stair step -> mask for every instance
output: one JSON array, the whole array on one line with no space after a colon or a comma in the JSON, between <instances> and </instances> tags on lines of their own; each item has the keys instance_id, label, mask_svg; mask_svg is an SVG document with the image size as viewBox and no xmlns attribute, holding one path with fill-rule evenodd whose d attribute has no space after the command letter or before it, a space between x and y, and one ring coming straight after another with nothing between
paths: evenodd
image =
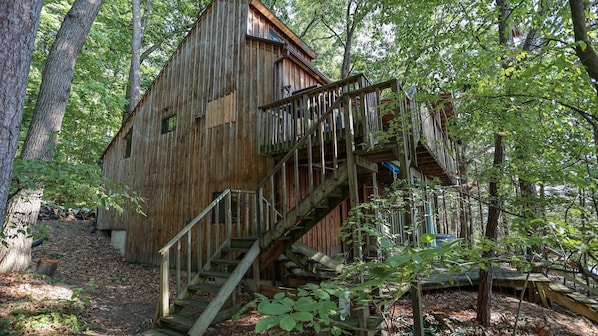
<instances>
[{"instance_id":1,"label":"stair step","mask_svg":"<svg viewBox=\"0 0 598 336\"><path fill-rule=\"evenodd\" d=\"M297 226L299 225L295 226L294 226L289 229L292 231L300 231L305 229L305 227L301 226Z\"/></svg>"},{"instance_id":2,"label":"stair step","mask_svg":"<svg viewBox=\"0 0 598 336\"><path fill-rule=\"evenodd\" d=\"M240 260L234 259L213 259L211 262L215 264L235 265L239 264L240 262Z\"/></svg>"},{"instance_id":3,"label":"stair step","mask_svg":"<svg viewBox=\"0 0 598 336\"><path fill-rule=\"evenodd\" d=\"M175 314L176 315L171 315L160 318L160 321L173 326L177 328L182 330L187 331L192 327L195 322L195 319Z\"/></svg>"},{"instance_id":4,"label":"stair step","mask_svg":"<svg viewBox=\"0 0 598 336\"><path fill-rule=\"evenodd\" d=\"M180 306L196 308L201 309L205 309L209 303L210 302L197 300L190 298L185 298L187 299L183 299L177 300L175 301L175 305Z\"/></svg>"},{"instance_id":5,"label":"stair step","mask_svg":"<svg viewBox=\"0 0 598 336\"><path fill-rule=\"evenodd\" d=\"M230 277L231 273L226 272L210 271L206 271L208 272L204 272L200 273L200 276L206 278L212 277L219 278L226 278Z\"/></svg>"},{"instance_id":6,"label":"stair step","mask_svg":"<svg viewBox=\"0 0 598 336\"><path fill-rule=\"evenodd\" d=\"M144 336L187 336L187 334L183 332L179 332L171 329L152 329L147 331L142 334Z\"/></svg>"},{"instance_id":7,"label":"stair step","mask_svg":"<svg viewBox=\"0 0 598 336\"><path fill-rule=\"evenodd\" d=\"M235 238L231 239L231 248L243 248L248 249L253 243L257 239L254 237L237 237L239 238Z\"/></svg>"},{"instance_id":8,"label":"stair step","mask_svg":"<svg viewBox=\"0 0 598 336\"><path fill-rule=\"evenodd\" d=\"M231 247L233 246L224 248L224 251L227 252L240 252L244 253L248 251L250 249L247 247Z\"/></svg>"},{"instance_id":9,"label":"stair step","mask_svg":"<svg viewBox=\"0 0 598 336\"><path fill-rule=\"evenodd\" d=\"M209 284L194 284L196 285L192 285L188 286L188 289L194 291L201 291L213 293L218 293L221 287Z\"/></svg>"}]
</instances>

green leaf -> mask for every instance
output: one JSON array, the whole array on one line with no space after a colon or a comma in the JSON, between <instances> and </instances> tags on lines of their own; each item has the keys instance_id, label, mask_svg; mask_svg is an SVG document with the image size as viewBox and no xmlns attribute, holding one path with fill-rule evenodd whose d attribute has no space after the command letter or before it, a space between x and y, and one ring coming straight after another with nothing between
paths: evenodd
<instances>
[{"instance_id":1,"label":"green leaf","mask_svg":"<svg viewBox=\"0 0 598 336\"><path fill-rule=\"evenodd\" d=\"M284 315L282 319L280 320L279 325L281 329L286 331L290 331L294 329L297 323L297 322L294 318L289 315Z\"/></svg>"},{"instance_id":2,"label":"green leaf","mask_svg":"<svg viewBox=\"0 0 598 336\"><path fill-rule=\"evenodd\" d=\"M293 309L282 304L269 302L267 301L262 301L258 306L258 312L265 315L281 315L289 312Z\"/></svg>"},{"instance_id":3,"label":"green leaf","mask_svg":"<svg viewBox=\"0 0 598 336\"><path fill-rule=\"evenodd\" d=\"M424 243L431 243L435 241L436 235L431 233L428 233L421 235L420 240Z\"/></svg>"},{"instance_id":4,"label":"green leaf","mask_svg":"<svg viewBox=\"0 0 598 336\"><path fill-rule=\"evenodd\" d=\"M295 312L291 314L291 317L298 321L305 322L312 321L314 317L314 316L312 313L304 311L300 312Z\"/></svg>"},{"instance_id":5,"label":"green leaf","mask_svg":"<svg viewBox=\"0 0 598 336\"><path fill-rule=\"evenodd\" d=\"M275 326L279 325L280 320L280 316L271 316L260 319L255 326L255 332L258 333L269 329Z\"/></svg>"},{"instance_id":6,"label":"green leaf","mask_svg":"<svg viewBox=\"0 0 598 336\"><path fill-rule=\"evenodd\" d=\"M308 293L306 290L299 288L297 290L297 295L300 297L304 297L309 295L309 291Z\"/></svg>"}]
</instances>

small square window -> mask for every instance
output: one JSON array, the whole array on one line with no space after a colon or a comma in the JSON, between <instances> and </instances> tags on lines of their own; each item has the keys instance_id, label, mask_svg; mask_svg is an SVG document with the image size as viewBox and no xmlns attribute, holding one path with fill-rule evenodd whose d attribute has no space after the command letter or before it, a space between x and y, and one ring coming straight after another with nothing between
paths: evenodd
<instances>
[{"instance_id":1,"label":"small square window","mask_svg":"<svg viewBox=\"0 0 598 336\"><path fill-rule=\"evenodd\" d=\"M176 130L176 126L177 120L176 114L163 119L162 121L161 132L163 134L171 132L175 130Z\"/></svg>"},{"instance_id":2,"label":"small square window","mask_svg":"<svg viewBox=\"0 0 598 336\"><path fill-rule=\"evenodd\" d=\"M284 42L283 38L278 35L271 27L269 30L268 38L275 41L284 43Z\"/></svg>"},{"instance_id":3,"label":"small square window","mask_svg":"<svg viewBox=\"0 0 598 336\"><path fill-rule=\"evenodd\" d=\"M132 129L131 129L124 138L125 144L125 154L124 158L128 158L131 156L132 146Z\"/></svg>"}]
</instances>

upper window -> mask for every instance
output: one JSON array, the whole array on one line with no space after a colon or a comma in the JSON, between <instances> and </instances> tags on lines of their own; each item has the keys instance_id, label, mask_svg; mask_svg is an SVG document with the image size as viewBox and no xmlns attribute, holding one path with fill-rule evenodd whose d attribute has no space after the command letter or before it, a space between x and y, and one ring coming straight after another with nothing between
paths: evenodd
<instances>
[{"instance_id":1,"label":"upper window","mask_svg":"<svg viewBox=\"0 0 598 336\"><path fill-rule=\"evenodd\" d=\"M131 156L132 144L132 129L131 129L124 138L125 144L125 154L124 158L128 158Z\"/></svg>"},{"instance_id":2,"label":"upper window","mask_svg":"<svg viewBox=\"0 0 598 336\"><path fill-rule=\"evenodd\" d=\"M275 41L284 43L285 42L271 27L269 30L269 36L268 38Z\"/></svg>"},{"instance_id":3,"label":"upper window","mask_svg":"<svg viewBox=\"0 0 598 336\"><path fill-rule=\"evenodd\" d=\"M163 134L171 132L175 130L176 130L176 126L177 120L176 114L165 118L162 120L161 133Z\"/></svg>"}]
</instances>

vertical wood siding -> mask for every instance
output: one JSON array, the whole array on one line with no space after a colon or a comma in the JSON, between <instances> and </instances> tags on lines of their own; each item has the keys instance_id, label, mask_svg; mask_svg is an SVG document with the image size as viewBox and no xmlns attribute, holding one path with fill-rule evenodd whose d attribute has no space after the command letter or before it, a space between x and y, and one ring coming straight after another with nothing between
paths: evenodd
<instances>
[{"instance_id":1,"label":"vertical wood siding","mask_svg":"<svg viewBox=\"0 0 598 336\"><path fill-rule=\"evenodd\" d=\"M259 39L246 38L248 34L267 38L268 20L245 1L221 0L212 3L202 15L143 97L136 109L105 152L103 159L103 174L112 179L122 181L148 199L144 205L145 217L127 208L121 215L114 211L99 210L98 227L103 230L127 230L126 256L130 261L158 264L158 250L212 201L213 193L227 189L254 190L272 165L271 159L259 155L257 148L257 107L273 101L274 63L284 55L283 45ZM303 70L290 64L284 66L285 76L296 89L317 83ZM172 115L176 115L176 130L162 134L162 121ZM217 122L207 120L208 107L222 110ZM126 142L124 137L132 131L131 157L125 158ZM206 229L217 231L217 224L212 228L208 225ZM206 231L203 236L218 234Z\"/></svg>"}]
</instances>

